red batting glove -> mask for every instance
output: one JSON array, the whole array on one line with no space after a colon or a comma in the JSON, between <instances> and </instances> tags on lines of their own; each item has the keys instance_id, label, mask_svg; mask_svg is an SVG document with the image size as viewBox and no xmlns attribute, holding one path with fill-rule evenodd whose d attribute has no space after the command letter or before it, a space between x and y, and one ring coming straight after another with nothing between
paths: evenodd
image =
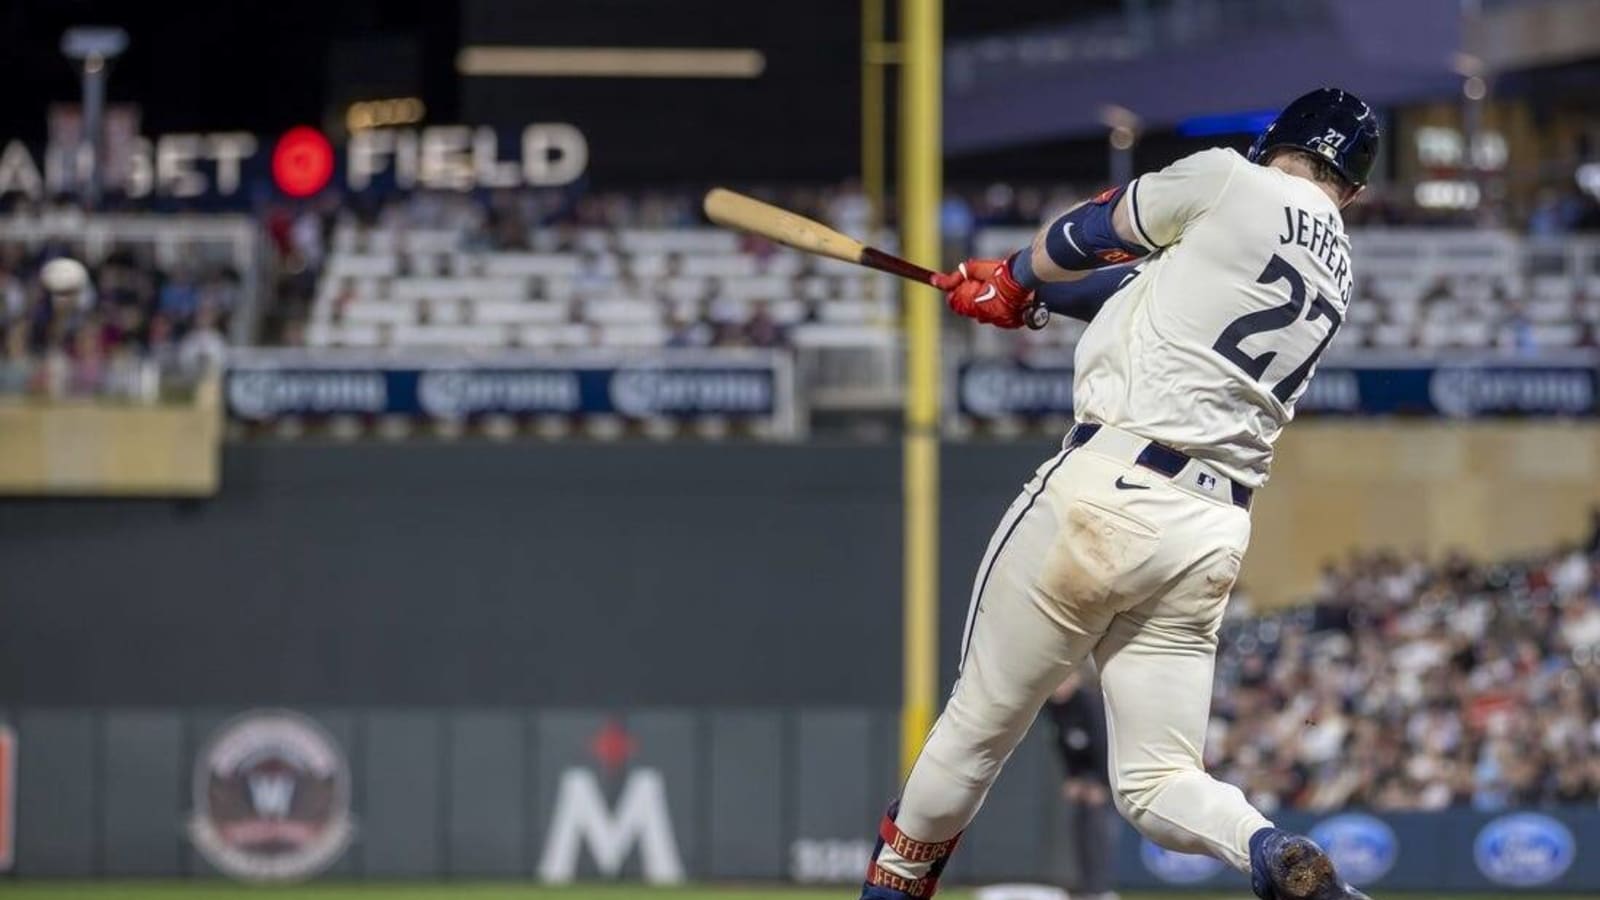
<instances>
[{"instance_id":1,"label":"red batting glove","mask_svg":"<svg viewBox=\"0 0 1600 900\"><path fill-rule=\"evenodd\" d=\"M1022 327L1026 323L1025 313L1033 299L1033 292L1020 285L1011 274L1006 259L970 259L959 265L957 271L936 276L933 284L946 292L947 305L956 314L1002 328L1013 329Z\"/></svg>"}]
</instances>

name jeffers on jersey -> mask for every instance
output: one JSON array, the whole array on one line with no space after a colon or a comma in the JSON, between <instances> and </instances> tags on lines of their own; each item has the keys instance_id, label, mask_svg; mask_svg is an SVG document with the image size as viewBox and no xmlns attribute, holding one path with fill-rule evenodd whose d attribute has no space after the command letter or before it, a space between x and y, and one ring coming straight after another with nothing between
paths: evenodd
<instances>
[{"instance_id":1,"label":"name jeffers on jersey","mask_svg":"<svg viewBox=\"0 0 1600 900\"><path fill-rule=\"evenodd\" d=\"M1286 229L1278 237L1281 245L1296 245L1304 248L1325 267L1339 287L1341 303L1348 304L1352 290L1353 281L1349 259L1350 245L1337 214L1319 216L1304 209L1287 206L1283 208Z\"/></svg>"}]
</instances>

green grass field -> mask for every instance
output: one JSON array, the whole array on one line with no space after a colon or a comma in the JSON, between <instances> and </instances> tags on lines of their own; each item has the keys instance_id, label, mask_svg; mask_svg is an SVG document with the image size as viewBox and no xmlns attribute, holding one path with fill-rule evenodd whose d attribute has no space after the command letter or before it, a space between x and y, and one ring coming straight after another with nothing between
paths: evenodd
<instances>
[{"instance_id":1,"label":"green grass field","mask_svg":"<svg viewBox=\"0 0 1600 900\"><path fill-rule=\"evenodd\" d=\"M321 884L284 887L255 887L216 882L136 882L0 881L0 896L8 900L251 900L465 900L625 900L641 896L656 900L848 900L854 895L850 889L811 889L737 886L656 888L633 885L588 885L557 888L515 884ZM1240 894L1123 894L1124 900L1249 900ZM1377 900L1398 896L1410 900L1487 900L1492 895L1387 894ZM956 889L940 892L939 900L971 900L971 892ZM1572 900L1575 896L1515 894L1516 900Z\"/></svg>"}]
</instances>

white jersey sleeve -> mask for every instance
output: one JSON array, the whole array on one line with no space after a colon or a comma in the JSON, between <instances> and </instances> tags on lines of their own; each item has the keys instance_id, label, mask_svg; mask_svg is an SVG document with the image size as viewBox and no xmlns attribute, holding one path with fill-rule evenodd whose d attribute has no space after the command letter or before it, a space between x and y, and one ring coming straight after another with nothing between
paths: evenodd
<instances>
[{"instance_id":1,"label":"white jersey sleeve","mask_svg":"<svg viewBox=\"0 0 1600 900\"><path fill-rule=\"evenodd\" d=\"M1148 249L1155 250L1171 245L1180 239L1189 225L1211 208L1226 189L1241 158L1225 148L1214 148L1190 155L1158 171L1144 175L1133 181L1128 190L1130 218L1137 237Z\"/></svg>"}]
</instances>

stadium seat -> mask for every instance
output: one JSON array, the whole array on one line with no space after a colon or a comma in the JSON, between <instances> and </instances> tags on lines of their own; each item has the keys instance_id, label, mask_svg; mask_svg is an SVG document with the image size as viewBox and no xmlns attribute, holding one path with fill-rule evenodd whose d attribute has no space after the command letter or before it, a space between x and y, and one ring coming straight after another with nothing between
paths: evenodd
<instances>
[{"instance_id":1,"label":"stadium seat","mask_svg":"<svg viewBox=\"0 0 1600 900\"><path fill-rule=\"evenodd\" d=\"M554 254L513 253L492 253L481 256L484 276L502 276L523 277L535 275L573 277L582 271L582 260L577 256Z\"/></svg>"},{"instance_id":2,"label":"stadium seat","mask_svg":"<svg viewBox=\"0 0 1600 900\"><path fill-rule=\"evenodd\" d=\"M511 342L511 332L506 326L445 325L432 324L428 325L404 325L393 328L391 342L393 346L462 347L490 347L505 346Z\"/></svg>"},{"instance_id":3,"label":"stadium seat","mask_svg":"<svg viewBox=\"0 0 1600 900\"><path fill-rule=\"evenodd\" d=\"M544 324L565 322L570 319L571 311L569 304L540 301L514 300L479 300L472 304L472 323L481 325L498 324Z\"/></svg>"},{"instance_id":4,"label":"stadium seat","mask_svg":"<svg viewBox=\"0 0 1600 900\"><path fill-rule=\"evenodd\" d=\"M377 254L334 254L325 270L325 275L330 278L338 278L344 276L377 277L393 276L396 272L397 257L393 253Z\"/></svg>"},{"instance_id":5,"label":"stadium seat","mask_svg":"<svg viewBox=\"0 0 1600 900\"><path fill-rule=\"evenodd\" d=\"M417 309L416 304L409 302L382 300L357 300L349 303L343 308L342 319L347 324L376 324L407 325L414 324L417 319Z\"/></svg>"},{"instance_id":6,"label":"stadium seat","mask_svg":"<svg viewBox=\"0 0 1600 900\"><path fill-rule=\"evenodd\" d=\"M876 323L883 321L880 306L872 302L848 300L836 300L817 304L818 316L821 321L834 324L853 324Z\"/></svg>"},{"instance_id":7,"label":"stadium seat","mask_svg":"<svg viewBox=\"0 0 1600 900\"><path fill-rule=\"evenodd\" d=\"M683 274L690 275L719 276L725 278L749 277L757 274L757 261L753 256L743 255L696 255L681 257Z\"/></svg>"},{"instance_id":8,"label":"stadium seat","mask_svg":"<svg viewBox=\"0 0 1600 900\"><path fill-rule=\"evenodd\" d=\"M588 347L594 345L593 326L573 323L525 325L513 329L511 341L514 345L530 348L577 348Z\"/></svg>"},{"instance_id":9,"label":"stadium seat","mask_svg":"<svg viewBox=\"0 0 1600 900\"><path fill-rule=\"evenodd\" d=\"M456 334L476 344L498 341L484 326L515 326L515 340L525 346L568 346L597 340L632 347L671 337L665 322L685 324L701 319L737 326L753 315L759 301L780 324L794 327L795 341L849 342L835 328L895 331L900 285L890 276L776 247L752 252L738 235L715 229L537 229L530 236L538 252L463 251L461 234L447 229L356 229L342 225L316 295L313 321L332 322L335 304L345 304L342 323L354 327L385 326L379 338L408 343L445 344ZM1520 340L1553 347L1573 346L1587 338L1581 323L1600 323L1600 273L1578 277L1575 271L1593 271L1592 263L1561 248L1530 276L1523 276L1524 249L1514 238L1494 233L1405 228L1353 230L1352 241L1362 259L1362 279L1348 313L1344 347L1448 349L1515 345ZM988 228L975 235L974 253L1000 256L1031 239L1031 228ZM1069 348L1080 330L1059 322L1043 333L1017 338L1024 346ZM307 334L311 343L370 341L371 330L351 334L326 326ZM550 332L541 327L566 325L572 314L603 327ZM1521 316L1528 328L1506 330L1511 316Z\"/></svg>"},{"instance_id":10,"label":"stadium seat","mask_svg":"<svg viewBox=\"0 0 1600 900\"><path fill-rule=\"evenodd\" d=\"M661 304L650 302L641 302L629 300L601 300L583 302L577 306L578 313L584 320L606 325L634 325L657 324L662 320L664 310Z\"/></svg>"},{"instance_id":11,"label":"stadium seat","mask_svg":"<svg viewBox=\"0 0 1600 900\"><path fill-rule=\"evenodd\" d=\"M636 348L652 348L664 346L670 336L670 330L659 324L601 325L599 332L601 346Z\"/></svg>"}]
</instances>

